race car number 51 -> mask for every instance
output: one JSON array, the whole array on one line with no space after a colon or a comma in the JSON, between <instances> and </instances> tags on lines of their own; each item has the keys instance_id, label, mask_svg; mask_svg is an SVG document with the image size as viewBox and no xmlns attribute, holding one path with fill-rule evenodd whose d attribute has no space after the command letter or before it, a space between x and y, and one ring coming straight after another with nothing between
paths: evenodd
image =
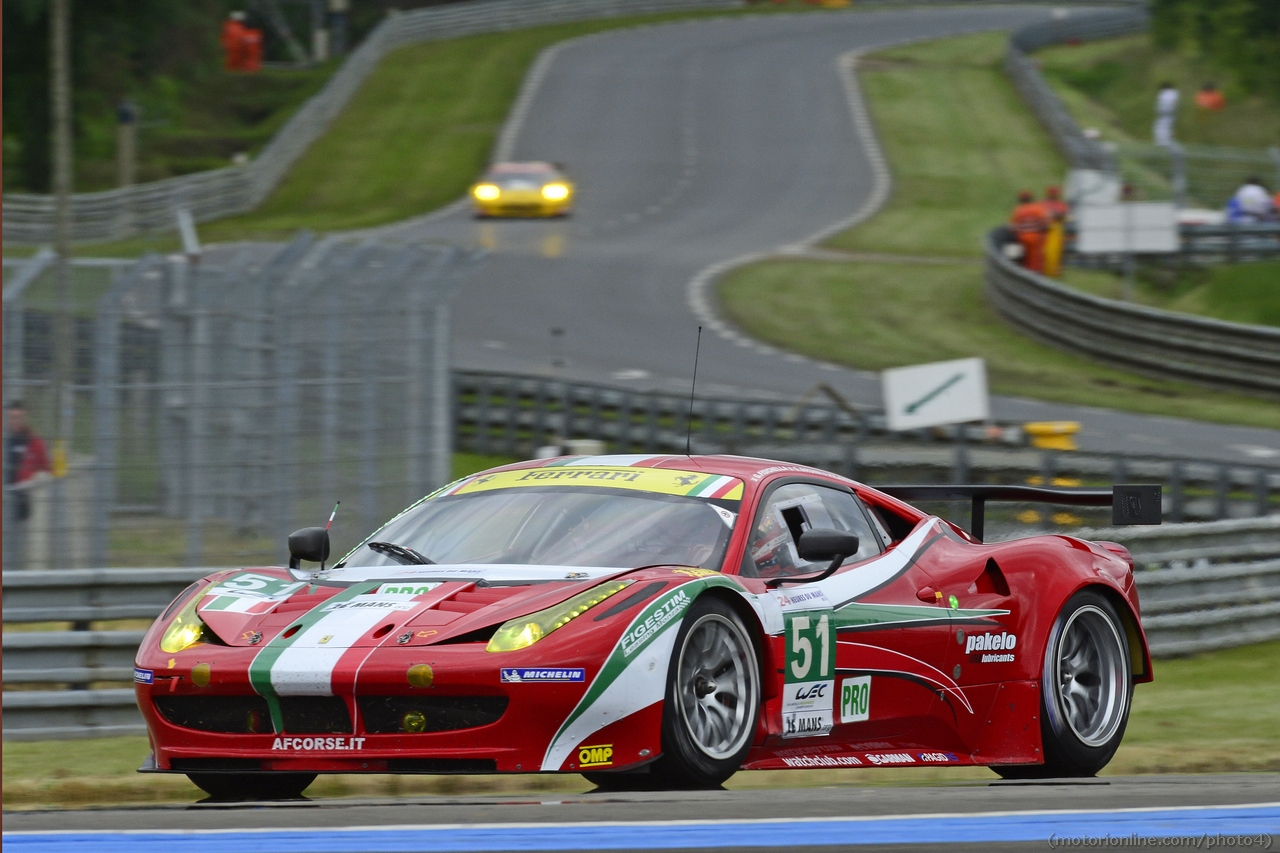
<instances>
[{"instance_id":1,"label":"race car number 51","mask_svg":"<svg viewBox=\"0 0 1280 853\"><path fill-rule=\"evenodd\" d=\"M822 736L828 734L833 726L835 650L834 618L832 610L816 610L786 614L785 628L786 648L784 691L782 706L782 733L784 737Z\"/></svg>"}]
</instances>

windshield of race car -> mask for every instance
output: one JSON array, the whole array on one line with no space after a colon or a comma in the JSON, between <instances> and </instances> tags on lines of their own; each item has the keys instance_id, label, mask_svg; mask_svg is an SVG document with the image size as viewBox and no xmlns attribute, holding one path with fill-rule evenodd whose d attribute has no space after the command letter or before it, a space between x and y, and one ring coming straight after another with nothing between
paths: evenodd
<instances>
[{"instance_id":1,"label":"windshield of race car","mask_svg":"<svg viewBox=\"0 0 1280 853\"><path fill-rule=\"evenodd\" d=\"M469 479L403 512L348 555L340 565L349 567L418 564L488 564L630 568L654 565L678 565L720 570L738 512L742 490L741 482L727 477L658 469L627 469L548 468L506 472Z\"/></svg>"}]
</instances>

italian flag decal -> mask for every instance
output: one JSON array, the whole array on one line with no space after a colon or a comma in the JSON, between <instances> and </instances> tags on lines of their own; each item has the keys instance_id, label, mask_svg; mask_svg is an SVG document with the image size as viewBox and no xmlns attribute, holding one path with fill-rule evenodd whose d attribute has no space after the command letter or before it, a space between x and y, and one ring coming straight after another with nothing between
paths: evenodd
<instances>
[{"instance_id":1,"label":"italian flag decal","mask_svg":"<svg viewBox=\"0 0 1280 853\"><path fill-rule=\"evenodd\" d=\"M372 649L351 646L387 615L386 601L380 596L365 603L353 600L377 588L380 584L371 582L354 585L327 599L315 608L300 615L296 622L263 647L250 665L249 674L251 685L268 703L274 729L277 733L284 731L279 696L334 696L333 677L342 657L348 654L362 658Z\"/></svg>"}]
</instances>

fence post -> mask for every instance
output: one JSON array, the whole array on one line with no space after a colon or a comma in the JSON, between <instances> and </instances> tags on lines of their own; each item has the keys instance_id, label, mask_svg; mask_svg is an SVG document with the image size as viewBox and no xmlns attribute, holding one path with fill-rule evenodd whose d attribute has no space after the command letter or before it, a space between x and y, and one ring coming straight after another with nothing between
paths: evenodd
<instances>
[{"instance_id":1,"label":"fence post","mask_svg":"<svg viewBox=\"0 0 1280 853\"><path fill-rule=\"evenodd\" d=\"M188 566L200 566L203 562L203 521L212 471L209 458L208 423L211 408L209 380L210 376L212 335L210 310L208 304L210 297L197 267L188 271L190 297L192 301L190 349L191 360L186 451L188 459L187 496L187 528L186 561Z\"/></svg>"},{"instance_id":2,"label":"fence post","mask_svg":"<svg viewBox=\"0 0 1280 853\"><path fill-rule=\"evenodd\" d=\"M451 313L447 298L441 297L436 300L432 313L434 345L431 362L433 385L432 404L430 410L431 465L427 487L431 490L444 486L452 480L453 427L450 358L450 341Z\"/></svg>"},{"instance_id":3,"label":"fence post","mask_svg":"<svg viewBox=\"0 0 1280 853\"><path fill-rule=\"evenodd\" d=\"M1171 466L1169 495L1171 505L1169 514L1169 520L1175 523L1183 521L1184 507L1184 496L1183 492L1184 480L1183 467L1181 461L1174 461Z\"/></svg>"},{"instance_id":4,"label":"fence post","mask_svg":"<svg viewBox=\"0 0 1280 853\"><path fill-rule=\"evenodd\" d=\"M1228 506L1230 487L1230 472L1226 465L1219 465L1216 472L1215 495L1215 519L1224 519L1229 517L1229 510Z\"/></svg>"},{"instance_id":5,"label":"fence post","mask_svg":"<svg viewBox=\"0 0 1280 853\"><path fill-rule=\"evenodd\" d=\"M90 549L90 565L94 567L108 566L108 541L110 525L110 510L116 499L117 459L119 436L118 418L119 382L119 346L120 328L119 297L122 290L135 279L132 275L126 276L116 270L111 288L98 303L98 314L95 323L94 387L95 464ZM144 262L140 261L134 266L141 267Z\"/></svg>"}]
</instances>

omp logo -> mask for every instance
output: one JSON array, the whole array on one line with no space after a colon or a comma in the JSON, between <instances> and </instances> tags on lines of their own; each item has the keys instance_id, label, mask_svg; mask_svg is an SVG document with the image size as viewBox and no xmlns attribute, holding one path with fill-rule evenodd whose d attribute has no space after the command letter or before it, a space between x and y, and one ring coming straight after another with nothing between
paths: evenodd
<instances>
[{"instance_id":1,"label":"omp logo","mask_svg":"<svg viewBox=\"0 0 1280 853\"><path fill-rule=\"evenodd\" d=\"M611 745L581 746L578 751L579 768L606 766L612 765L613 747Z\"/></svg>"},{"instance_id":2,"label":"omp logo","mask_svg":"<svg viewBox=\"0 0 1280 853\"><path fill-rule=\"evenodd\" d=\"M1017 646L1017 635L1002 632L998 634L989 633L969 635L966 641L966 654L977 652L998 651L1011 651ZM1011 661L1012 656L1008 656Z\"/></svg>"},{"instance_id":3,"label":"omp logo","mask_svg":"<svg viewBox=\"0 0 1280 853\"><path fill-rule=\"evenodd\" d=\"M830 682L820 682L800 687L793 696L797 700L819 699L824 698L826 689Z\"/></svg>"}]
</instances>

